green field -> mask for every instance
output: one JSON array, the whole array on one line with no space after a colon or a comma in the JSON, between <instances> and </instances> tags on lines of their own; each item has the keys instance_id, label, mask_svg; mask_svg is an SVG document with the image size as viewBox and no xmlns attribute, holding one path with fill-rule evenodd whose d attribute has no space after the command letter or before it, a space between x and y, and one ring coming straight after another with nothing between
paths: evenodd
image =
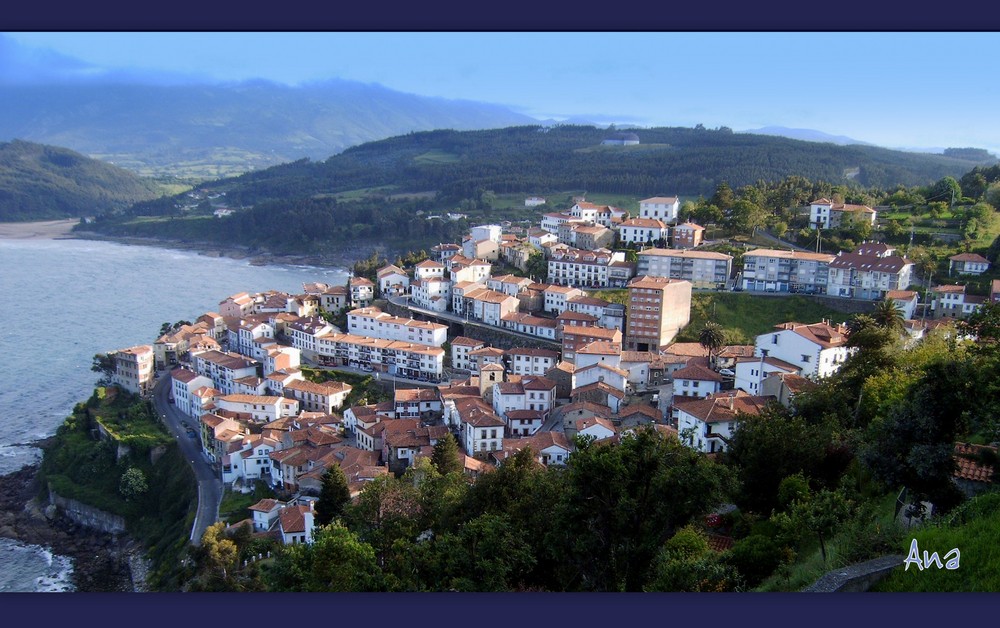
<instances>
[{"instance_id":1,"label":"green field","mask_svg":"<svg viewBox=\"0 0 1000 628\"><path fill-rule=\"evenodd\" d=\"M458 155L438 149L433 149L413 158L414 163L418 165L436 165L457 163L460 159Z\"/></svg>"},{"instance_id":2,"label":"green field","mask_svg":"<svg viewBox=\"0 0 1000 628\"><path fill-rule=\"evenodd\" d=\"M816 323L825 318L839 323L849 319L850 315L828 307L809 297L797 295L791 296L768 296L724 292L720 293L697 293L692 295L691 317L690 322L678 335L677 340L683 342L697 342L698 333L709 320L721 325L726 331L727 342L731 344L752 344L755 336L768 332L777 324L785 322Z\"/></svg>"},{"instance_id":3,"label":"green field","mask_svg":"<svg viewBox=\"0 0 1000 628\"><path fill-rule=\"evenodd\" d=\"M956 547L960 553L957 569L943 569L934 564L921 570L914 563L907 569L899 567L884 580L876 584L872 590L882 592L1000 592L1000 547L996 542L996 532L1000 524L1000 494L992 493L980 496L964 505L941 522L928 524L914 531L906 539L907 543L898 550L900 554L909 555L911 539L917 540L919 558L923 559L924 553L937 553L942 565L946 564L945 555Z\"/></svg>"}]
</instances>

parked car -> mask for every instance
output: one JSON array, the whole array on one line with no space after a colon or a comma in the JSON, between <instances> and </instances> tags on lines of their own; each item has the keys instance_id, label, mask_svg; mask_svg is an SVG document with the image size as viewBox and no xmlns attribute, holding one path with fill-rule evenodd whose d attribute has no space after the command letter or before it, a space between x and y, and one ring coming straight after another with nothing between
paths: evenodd
<instances>
[{"instance_id":1,"label":"parked car","mask_svg":"<svg viewBox=\"0 0 1000 628\"><path fill-rule=\"evenodd\" d=\"M188 429L186 433L189 437L193 439L197 439L198 437L197 432L196 432L192 429Z\"/></svg>"},{"instance_id":2,"label":"parked car","mask_svg":"<svg viewBox=\"0 0 1000 628\"><path fill-rule=\"evenodd\" d=\"M719 373L724 376L732 377L736 376L733 370L727 368L719 369Z\"/></svg>"}]
</instances>

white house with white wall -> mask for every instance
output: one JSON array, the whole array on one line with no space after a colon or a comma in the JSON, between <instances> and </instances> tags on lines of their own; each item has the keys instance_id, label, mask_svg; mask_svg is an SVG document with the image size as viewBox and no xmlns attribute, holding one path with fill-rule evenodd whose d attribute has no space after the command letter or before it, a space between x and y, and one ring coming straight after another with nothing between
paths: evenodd
<instances>
[{"instance_id":1,"label":"white house with white wall","mask_svg":"<svg viewBox=\"0 0 1000 628\"><path fill-rule=\"evenodd\" d=\"M808 324L793 322L779 324L770 332L757 336L755 342L755 353L758 357L762 356L773 357L791 364L801 369L800 374L814 379L827 377L837 371L854 350L847 347L847 327L841 324L833 325L826 321L818 323Z\"/></svg>"}]
</instances>

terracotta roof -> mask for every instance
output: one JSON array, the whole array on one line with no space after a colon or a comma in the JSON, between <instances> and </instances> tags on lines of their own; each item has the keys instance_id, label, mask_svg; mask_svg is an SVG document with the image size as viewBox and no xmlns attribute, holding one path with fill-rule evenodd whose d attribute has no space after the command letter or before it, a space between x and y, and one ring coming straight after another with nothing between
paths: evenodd
<instances>
[{"instance_id":1,"label":"terracotta roof","mask_svg":"<svg viewBox=\"0 0 1000 628\"><path fill-rule=\"evenodd\" d=\"M962 253L947 258L952 261L964 262L989 263L988 259L978 254L972 253Z\"/></svg>"},{"instance_id":2,"label":"terracotta roof","mask_svg":"<svg viewBox=\"0 0 1000 628\"><path fill-rule=\"evenodd\" d=\"M697 364L692 364L673 372L672 376L674 380L681 379L719 382L723 381L722 376L718 373L705 366Z\"/></svg>"},{"instance_id":3,"label":"terracotta roof","mask_svg":"<svg viewBox=\"0 0 1000 628\"><path fill-rule=\"evenodd\" d=\"M279 517L279 524L282 531L286 533L303 533L306 531L305 520L305 516L310 510L308 506L289 506L281 510Z\"/></svg>"},{"instance_id":4,"label":"terracotta roof","mask_svg":"<svg viewBox=\"0 0 1000 628\"><path fill-rule=\"evenodd\" d=\"M596 426L600 426L610 430L613 434L617 434L617 430L611 421L608 420L599 416L595 416L582 419L576 423L578 432L582 432L591 427Z\"/></svg>"},{"instance_id":5,"label":"terracotta roof","mask_svg":"<svg viewBox=\"0 0 1000 628\"><path fill-rule=\"evenodd\" d=\"M619 399L623 399L625 395L623 391L617 389L603 382L596 382L582 387L575 388L571 392L571 398L596 390Z\"/></svg>"},{"instance_id":6,"label":"terracotta roof","mask_svg":"<svg viewBox=\"0 0 1000 628\"><path fill-rule=\"evenodd\" d=\"M732 537L715 534L707 534L706 538L709 548L710 549L716 552L723 552L729 549L733 546L735 541Z\"/></svg>"},{"instance_id":7,"label":"terracotta roof","mask_svg":"<svg viewBox=\"0 0 1000 628\"><path fill-rule=\"evenodd\" d=\"M261 500L249 507L249 510L263 512L270 512L281 503L274 499L266 498Z\"/></svg>"},{"instance_id":8,"label":"terracotta roof","mask_svg":"<svg viewBox=\"0 0 1000 628\"><path fill-rule=\"evenodd\" d=\"M675 403L678 409L706 423L712 423L734 421L739 413L753 415L759 414L762 409L771 401L776 399L772 396L753 396L741 390L728 393L723 393L705 398L675 398Z\"/></svg>"},{"instance_id":9,"label":"terracotta roof","mask_svg":"<svg viewBox=\"0 0 1000 628\"><path fill-rule=\"evenodd\" d=\"M593 341L576 350L578 354L611 355L620 355L622 351L620 343L603 341Z\"/></svg>"},{"instance_id":10,"label":"terracotta roof","mask_svg":"<svg viewBox=\"0 0 1000 628\"><path fill-rule=\"evenodd\" d=\"M673 279L648 275L644 275L635 278L630 281L626 287L631 288L663 289L665 286L682 283L686 283L690 285L689 281L681 279Z\"/></svg>"},{"instance_id":11,"label":"terracotta roof","mask_svg":"<svg viewBox=\"0 0 1000 628\"><path fill-rule=\"evenodd\" d=\"M805 251L775 250L776 249L757 249L744 253L744 260L748 257L767 257L797 259L824 262L829 263L833 261L836 256L831 254L813 253Z\"/></svg>"},{"instance_id":12,"label":"terracotta roof","mask_svg":"<svg viewBox=\"0 0 1000 628\"><path fill-rule=\"evenodd\" d=\"M718 252L684 249L651 248L642 251L637 254L640 257L646 256L661 257L669 257L699 259L726 260L733 260L732 256Z\"/></svg>"},{"instance_id":13,"label":"terracotta roof","mask_svg":"<svg viewBox=\"0 0 1000 628\"><path fill-rule=\"evenodd\" d=\"M649 204L672 204L678 201L678 197L652 197L640 201L640 204L646 203Z\"/></svg>"},{"instance_id":14,"label":"terracotta roof","mask_svg":"<svg viewBox=\"0 0 1000 628\"><path fill-rule=\"evenodd\" d=\"M835 327L825 322L810 324L805 324L794 322L789 322L776 325L775 330L789 330L824 348L839 347L847 344L847 330L845 326L839 325Z\"/></svg>"},{"instance_id":15,"label":"terracotta roof","mask_svg":"<svg viewBox=\"0 0 1000 628\"><path fill-rule=\"evenodd\" d=\"M559 355L557 351L545 349L522 347L517 347L506 350L506 355L522 355L540 357L544 357L553 359L557 359Z\"/></svg>"},{"instance_id":16,"label":"terracotta roof","mask_svg":"<svg viewBox=\"0 0 1000 628\"><path fill-rule=\"evenodd\" d=\"M632 227L636 228L655 229L659 229L661 230L666 228L666 224L657 219L643 218L632 218L622 222L620 227L625 228Z\"/></svg>"},{"instance_id":17,"label":"terracotta roof","mask_svg":"<svg viewBox=\"0 0 1000 628\"><path fill-rule=\"evenodd\" d=\"M908 265L913 265L910 261L899 256L882 257L861 255L856 253L841 253L829 262L830 268L837 268L879 272L898 273Z\"/></svg>"},{"instance_id":18,"label":"terracotta roof","mask_svg":"<svg viewBox=\"0 0 1000 628\"><path fill-rule=\"evenodd\" d=\"M664 354L668 355L690 357L707 357L709 354L709 350L699 343L691 342L678 342L670 345L664 350Z\"/></svg>"},{"instance_id":19,"label":"terracotta roof","mask_svg":"<svg viewBox=\"0 0 1000 628\"><path fill-rule=\"evenodd\" d=\"M625 418L639 414L649 417L655 421L660 421L663 417L662 412L658 409L648 404L642 403L637 404L632 404L621 408L618 414L619 418Z\"/></svg>"},{"instance_id":20,"label":"terracotta roof","mask_svg":"<svg viewBox=\"0 0 1000 628\"><path fill-rule=\"evenodd\" d=\"M908 290L889 290L886 294L886 298L900 300L910 300L917 296L917 292Z\"/></svg>"},{"instance_id":21,"label":"terracotta roof","mask_svg":"<svg viewBox=\"0 0 1000 628\"><path fill-rule=\"evenodd\" d=\"M952 284L954 285L944 285L934 286L932 289L933 292L944 293L965 293L966 289L965 285Z\"/></svg>"},{"instance_id":22,"label":"terracotta roof","mask_svg":"<svg viewBox=\"0 0 1000 628\"><path fill-rule=\"evenodd\" d=\"M955 448L955 455L956 469L953 475L957 478L971 481L989 483L993 481L995 470L993 466L982 464L976 459L971 459L965 456L978 457L984 450L992 451L995 456L998 448L979 445L956 443Z\"/></svg>"}]
</instances>

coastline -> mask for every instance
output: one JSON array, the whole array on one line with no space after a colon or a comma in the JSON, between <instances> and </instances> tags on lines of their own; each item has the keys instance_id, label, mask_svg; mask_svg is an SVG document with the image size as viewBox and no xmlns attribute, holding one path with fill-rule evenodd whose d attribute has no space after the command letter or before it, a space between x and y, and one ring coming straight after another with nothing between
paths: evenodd
<instances>
[{"instance_id":1,"label":"coastline","mask_svg":"<svg viewBox=\"0 0 1000 628\"><path fill-rule=\"evenodd\" d=\"M276 253L251 247L134 236L112 236L92 231L72 231L79 223L79 219L65 219L61 220L30 222L0 222L0 239L23 240L49 239L54 240L70 239L104 241L134 246L149 246L191 252L208 257L248 260L251 265L278 265L309 266L340 269L349 273L354 263L370 256L373 251L385 252L385 248L372 243L356 243L354 247L333 253L309 254Z\"/></svg>"},{"instance_id":2,"label":"coastline","mask_svg":"<svg viewBox=\"0 0 1000 628\"><path fill-rule=\"evenodd\" d=\"M69 557L72 562L72 572L69 579L76 592L136 592L146 590L142 571L132 568L142 561L142 545L125 535L104 534L82 527L60 514L54 506L47 506L35 498L40 489L37 478L37 463L0 477L4 489L0 494L0 536L25 544L45 547L55 554ZM44 449L45 441L34 444Z\"/></svg>"}]
</instances>

